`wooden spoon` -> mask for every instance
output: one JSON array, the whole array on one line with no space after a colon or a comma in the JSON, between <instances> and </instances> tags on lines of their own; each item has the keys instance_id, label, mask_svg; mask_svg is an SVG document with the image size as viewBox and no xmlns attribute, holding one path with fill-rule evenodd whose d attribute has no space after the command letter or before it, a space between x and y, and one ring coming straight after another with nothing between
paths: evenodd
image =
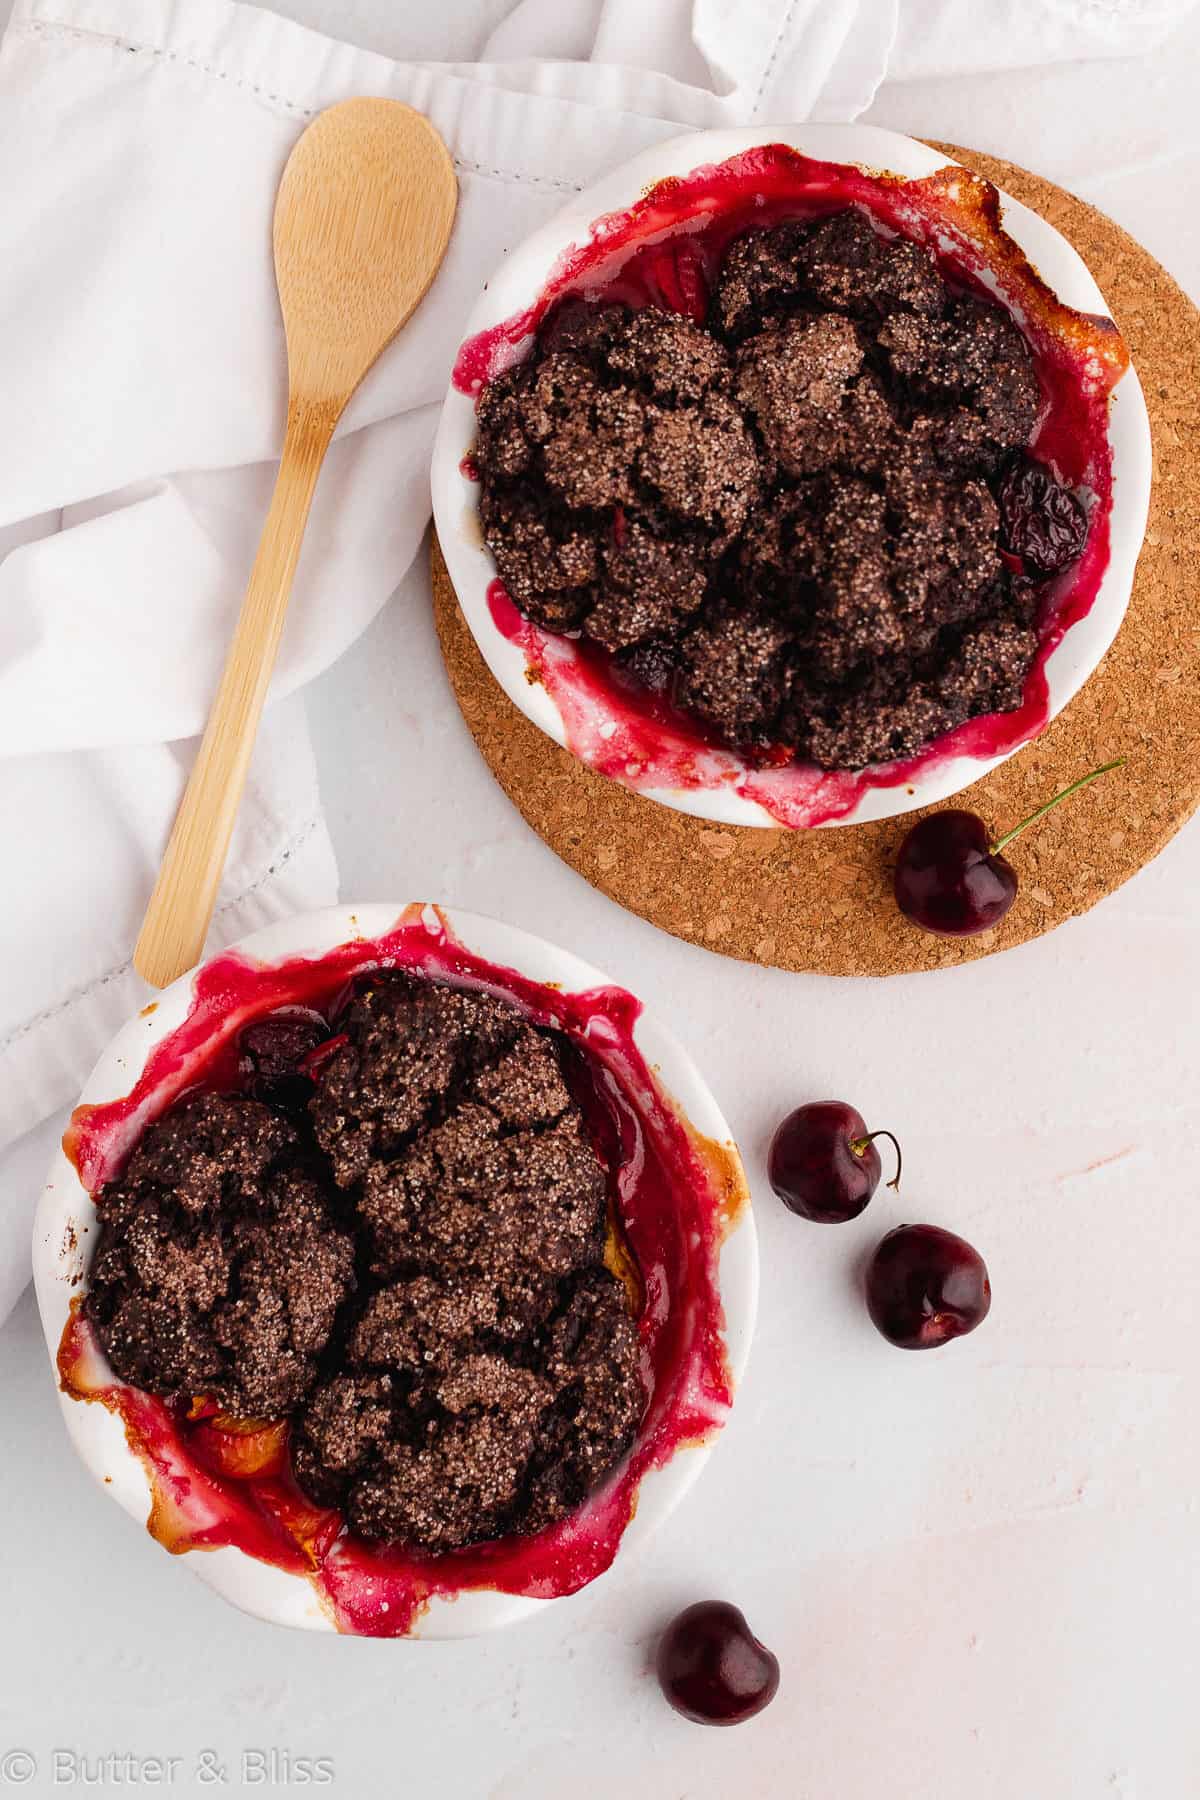
<instances>
[{"instance_id":1,"label":"wooden spoon","mask_svg":"<svg viewBox=\"0 0 1200 1800\"><path fill-rule=\"evenodd\" d=\"M454 167L443 142L426 118L398 102L363 97L332 106L307 128L290 154L279 188L274 217L274 259L287 345L289 380L287 426L277 481L224 672L134 952L134 965L148 982L163 987L197 963L202 953L284 621L293 576L319 471L340 415L361 380L425 294L444 256L458 200Z\"/></svg>"}]
</instances>

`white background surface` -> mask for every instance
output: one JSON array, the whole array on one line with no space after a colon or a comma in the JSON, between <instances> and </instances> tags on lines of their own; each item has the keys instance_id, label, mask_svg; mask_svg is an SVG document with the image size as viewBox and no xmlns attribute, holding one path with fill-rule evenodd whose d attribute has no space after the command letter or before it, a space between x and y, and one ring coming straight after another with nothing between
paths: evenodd
<instances>
[{"instance_id":1,"label":"white background surface","mask_svg":"<svg viewBox=\"0 0 1200 1800\"><path fill-rule=\"evenodd\" d=\"M1091 916L1005 957L941 975L848 984L754 970L674 942L600 898L542 847L493 784L459 719L438 659L420 570L352 653L309 696L322 782L348 897L440 899L500 915L570 945L640 993L689 1043L741 1140L756 1193L764 1275L759 1332L739 1406L703 1481L649 1554L504 1637L456 1645L384 1644L292 1636L238 1617L93 1491L62 1433L30 1295L0 1338L4 1650L0 1650L0 1750L24 1747L43 1765L29 1792L53 1792L53 1749L182 1757L174 1792L217 1792L185 1773L208 1747L234 1779L245 1749L331 1758L335 1794L520 1797L785 1795L812 1800L1186 1800L1200 1792L1197 1297L1200 1293L1197 1133L1200 825ZM1200 297L1198 16L1153 60L885 87L870 120L1008 155L1093 199L1135 233ZM874 1335L854 1290L855 1262L892 1223L920 1215L973 1239L991 1263L995 1307L977 1336L936 1355L903 1356ZM903 1206L882 1194L857 1224L822 1230L788 1216L764 1189L762 1150L789 1105L835 1094L902 1134L908 1167ZM702 1732L667 1711L645 1667L657 1628L677 1606L713 1594L737 1601L784 1665L780 1698L760 1720L732 1732ZM280 0L278 9L388 50L387 0ZM371 723L383 708L406 721L404 762L377 765ZM1100 829L1119 825L1120 787L1093 798Z\"/></svg>"}]
</instances>

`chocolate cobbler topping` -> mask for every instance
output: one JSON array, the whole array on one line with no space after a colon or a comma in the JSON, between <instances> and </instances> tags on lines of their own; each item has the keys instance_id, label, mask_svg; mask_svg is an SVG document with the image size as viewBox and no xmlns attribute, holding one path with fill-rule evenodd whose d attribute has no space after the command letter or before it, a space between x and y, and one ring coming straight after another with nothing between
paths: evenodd
<instances>
[{"instance_id":1,"label":"chocolate cobbler topping","mask_svg":"<svg viewBox=\"0 0 1200 1800\"><path fill-rule=\"evenodd\" d=\"M1027 343L1006 311L947 285L929 249L884 234L852 208L812 223L788 223L736 239L717 270L705 323L654 308L567 299L548 316L529 359L494 379L479 396L477 449L484 533L507 591L523 614L550 631L574 633L609 656L612 676L627 689L663 696L718 741L772 761L793 757L844 770L911 754L971 716L1016 708L1036 653L1044 583L1083 551L1088 519L1080 500L1027 455L1043 395Z\"/></svg>"},{"instance_id":2,"label":"chocolate cobbler topping","mask_svg":"<svg viewBox=\"0 0 1200 1800\"><path fill-rule=\"evenodd\" d=\"M532 1026L510 1002L395 972L361 978L332 1028L317 1014L276 1014L249 1027L240 1038L239 1092L195 1094L144 1132L122 1175L96 1196L102 1229L86 1306L116 1374L185 1408L200 1396L243 1418L289 1419L292 1471L317 1504L337 1506L360 1535L435 1553L545 1527L576 1508L630 1448L645 1404L637 1333L625 1288L605 1266L609 1178L570 1086L566 1039Z\"/></svg>"},{"instance_id":3,"label":"chocolate cobbler topping","mask_svg":"<svg viewBox=\"0 0 1200 1800\"><path fill-rule=\"evenodd\" d=\"M296 1406L311 1387L341 1304L354 1288L353 1240L336 1227L319 1181L303 1164L295 1127L257 1100L202 1093L154 1125L134 1149L122 1178L101 1191L95 1203L104 1228L92 1272L89 1306L110 1361L119 1377L174 1399L210 1395L229 1411L253 1418L276 1418Z\"/></svg>"}]
</instances>

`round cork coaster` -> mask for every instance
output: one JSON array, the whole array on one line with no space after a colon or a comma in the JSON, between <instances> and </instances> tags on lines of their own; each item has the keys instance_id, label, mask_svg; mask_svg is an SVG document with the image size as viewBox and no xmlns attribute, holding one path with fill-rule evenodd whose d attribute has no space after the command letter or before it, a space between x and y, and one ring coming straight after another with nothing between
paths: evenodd
<instances>
[{"instance_id":1,"label":"round cork coaster","mask_svg":"<svg viewBox=\"0 0 1200 1800\"><path fill-rule=\"evenodd\" d=\"M1162 848L1200 803L1200 611L1194 604L1194 549L1200 541L1200 313L1157 262L1110 219L1042 178L999 159L938 145L1050 220L1079 249L1114 311L1145 390L1154 442L1154 485L1148 531L1126 620L1108 657L1077 697L1036 741L952 802L976 811L996 830L1005 830L1076 776L1120 754L1128 764L1071 801L1013 848L1021 883L1017 902L999 927L974 939L941 940L911 927L897 911L890 889L893 853L918 814L859 826L805 831L723 827L673 811L590 771L523 717L494 682L469 634L436 544L432 556L435 615L448 670L463 714L498 782L541 838L604 894L674 935L729 956L798 971L840 975L886 975L948 966L1008 949L1082 913L1133 875Z\"/></svg>"}]
</instances>

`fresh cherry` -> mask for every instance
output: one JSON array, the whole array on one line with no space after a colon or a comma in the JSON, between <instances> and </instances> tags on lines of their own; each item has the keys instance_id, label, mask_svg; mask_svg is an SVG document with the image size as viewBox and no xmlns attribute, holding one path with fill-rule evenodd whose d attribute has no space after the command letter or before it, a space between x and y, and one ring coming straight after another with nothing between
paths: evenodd
<instances>
[{"instance_id":1,"label":"fresh cherry","mask_svg":"<svg viewBox=\"0 0 1200 1800\"><path fill-rule=\"evenodd\" d=\"M990 929L1006 915L1016 896L1019 881L1011 864L999 854L981 817L963 810L947 810L926 817L911 829L901 845L894 872L894 894L901 913L923 929L941 936L969 935Z\"/></svg>"},{"instance_id":2,"label":"fresh cherry","mask_svg":"<svg viewBox=\"0 0 1200 1800\"><path fill-rule=\"evenodd\" d=\"M1016 896L1019 881L1015 869L1001 853L1018 835L1071 795L1124 762L1121 757L1081 777L1002 836L992 840L984 821L971 812L950 809L929 815L912 827L899 848L894 871L894 895L900 911L923 930L942 936L965 936L991 929L1006 915Z\"/></svg>"},{"instance_id":3,"label":"fresh cherry","mask_svg":"<svg viewBox=\"0 0 1200 1800\"><path fill-rule=\"evenodd\" d=\"M896 1151L897 1171L889 1186L898 1189L901 1169L901 1149L892 1133L885 1131L869 1132L860 1113L843 1101L803 1105L786 1116L775 1132L768 1155L768 1176L775 1194L794 1212L814 1222L845 1222L861 1214L877 1188L882 1164L873 1140L878 1137L888 1137Z\"/></svg>"},{"instance_id":4,"label":"fresh cherry","mask_svg":"<svg viewBox=\"0 0 1200 1800\"><path fill-rule=\"evenodd\" d=\"M662 1634L656 1660L658 1680L666 1697L674 1709L695 1722L716 1725L736 1725L763 1710L777 1694L780 1676L778 1660L751 1632L742 1611L728 1603L711 1601L693 1604L678 1615Z\"/></svg>"},{"instance_id":5,"label":"fresh cherry","mask_svg":"<svg viewBox=\"0 0 1200 1800\"><path fill-rule=\"evenodd\" d=\"M895 1346L915 1350L936 1347L972 1331L986 1317L992 1300L987 1267L977 1251L963 1239L934 1225L905 1225L892 1230L878 1245L866 1270L865 1287L868 1310L877 1329Z\"/></svg>"}]
</instances>

